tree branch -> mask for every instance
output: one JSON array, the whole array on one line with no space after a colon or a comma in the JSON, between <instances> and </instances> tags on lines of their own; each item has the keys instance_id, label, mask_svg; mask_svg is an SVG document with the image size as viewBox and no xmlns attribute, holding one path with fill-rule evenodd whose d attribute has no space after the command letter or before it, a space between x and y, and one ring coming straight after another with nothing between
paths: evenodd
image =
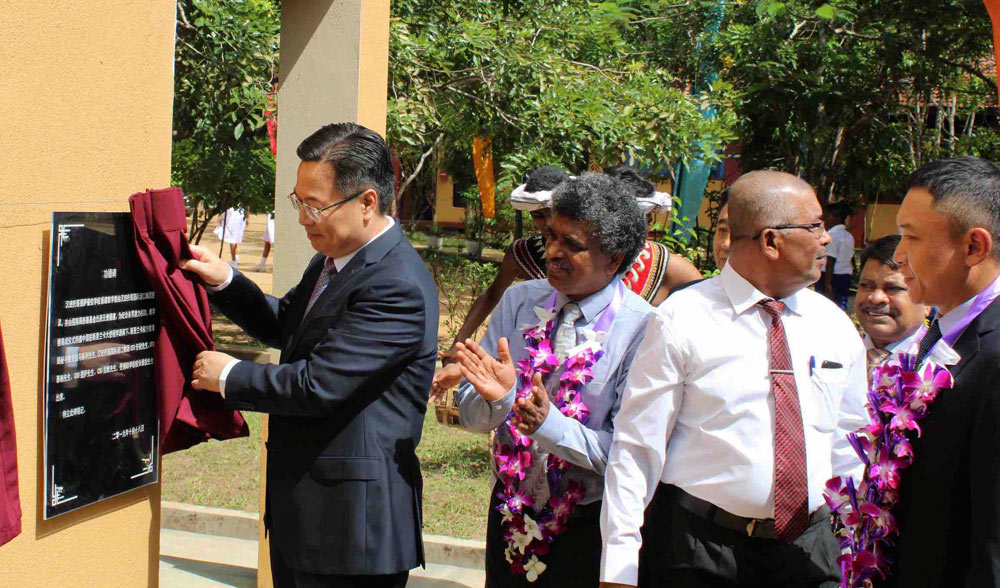
<instances>
[{"instance_id":1,"label":"tree branch","mask_svg":"<svg viewBox=\"0 0 1000 588\"><path fill-rule=\"evenodd\" d=\"M801 21L796 23L793 29L788 38L788 40L793 40L797 36L800 31L807 23L807 21Z\"/></svg>"},{"instance_id":2,"label":"tree branch","mask_svg":"<svg viewBox=\"0 0 1000 588\"><path fill-rule=\"evenodd\" d=\"M675 18L672 16L656 16L652 17L646 17L633 21L629 21L629 25L641 24L647 22L665 20ZM671 10L684 7L689 6L691 2L685 2L683 3L662 7L660 8L663 10Z\"/></svg>"},{"instance_id":3,"label":"tree branch","mask_svg":"<svg viewBox=\"0 0 1000 588\"><path fill-rule=\"evenodd\" d=\"M881 40L879 36L857 33L857 32L842 28L837 28L832 31L836 34L840 34L863 39L877 41Z\"/></svg>"},{"instance_id":4,"label":"tree branch","mask_svg":"<svg viewBox=\"0 0 1000 588\"><path fill-rule=\"evenodd\" d=\"M503 112L497 105L492 102L453 87L448 87L447 89L486 105L495 110L497 114L509 124L522 131L525 131L522 127L514 122L515 120L526 125L527 121L519 118L512 114L509 115Z\"/></svg>"},{"instance_id":5,"label":"tree branch","mask_svg":"<svg viewBox=\"0 0 1000 588\"><path fill-rule=\"evenodd\" d=\"M617 81L613 77L607 74L611 73L623 75L628 73L624 71L610 70L603 69L597 66L588 63L569 60L568 61L572 64L589 68L594 70L600 73L613 82Z\"/></svg>"},{"instance_id":6,"label":"tree branch","mask_svg":"<svg viewBox=\"0 0 1000 588\"><path fill-rule=\"evenodd\" d=\"M424 152L419 160L417 165L411 174L406 179L399 188L396 193L397 196L403 194L408 186L417 176L421 170L426 160L433 152L443 139L443 132L437 136L437 137L431 147Z\"/></svg>"},{"instance_id":7,"label":"tree branch","mask_svg":"<svg viewBox=\"0 0 1000 588\"><path fill-rule=\"evenodd\" d=\"M179 17L179 21L183 27L189 29L193 30L195 27L191 25L186 15L183 5L183 0L177 0L176 4L178 12Z\"/></svg>"},{"instance_id":8,"label":"tree branch","mask_svg":"<svg viewBox=\"0 0 1000 588\"><path fill-rule=\"evenodd\" d=\"M957 62L923 51L917 51L922 55L928 58L950 66L958 68L978 78L991 86L996 86L998 82L994 79L989 77L983 72L977 68Z\"/></svg>"}]
</instances>

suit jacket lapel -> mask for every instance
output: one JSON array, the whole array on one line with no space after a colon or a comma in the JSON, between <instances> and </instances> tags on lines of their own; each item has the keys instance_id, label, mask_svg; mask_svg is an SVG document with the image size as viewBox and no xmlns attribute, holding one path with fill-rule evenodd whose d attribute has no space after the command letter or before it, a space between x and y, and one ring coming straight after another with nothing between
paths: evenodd
<instances>
[{"instance_id":1,"label":"suit jacket lapel","mask_svg":"<svg viewBox=\"0 0 1000 588\"><path fill-rule=\"evenodd\" d=\"M311 318L318 316L333 301L337 299L338 292L351 281L352 276L366 266L379 261L394 247L399 243L403 236L401 228L397 222L391 229L357 253L344 268L332 276L328 284L308 313L304 313L306 306L322 270L324 257L319 255L315 268L310 268L303 280L302 284L309 284L308 293L304 298L300 311L298 325L287 347L288 352L295 350L307 328L312 322Z\"/></svg>"},{"instance_id":2,"label":"suit jacket lapel","mask_svg":"<svg viewBox=\"0 0 1000 588\"><path fill-rule=\"evenodd\" d=\"M972 321L958 340L954 348L961 358L959 362L950 369L953 377L957 379L961 372L980 351L980 339L995 329L1000 323L1000 299L997 299L986 308L976 319Z\"/></svg>"},{"instance_id":3,"label":"suit jacket lapel","mask_svg":"<svg viewBox=\"0 0 1000 588\"><path fill-rule=\"evenodd\" d=\"M292 348L292 342L298 338L308 301L318 279L323 267L324 256L317 254L310 261L294 294L287 312L286 319L288 325L295 325L295 329L281 350L281 362L285 361L287 352Z\"/></svg>"}]
</instances>

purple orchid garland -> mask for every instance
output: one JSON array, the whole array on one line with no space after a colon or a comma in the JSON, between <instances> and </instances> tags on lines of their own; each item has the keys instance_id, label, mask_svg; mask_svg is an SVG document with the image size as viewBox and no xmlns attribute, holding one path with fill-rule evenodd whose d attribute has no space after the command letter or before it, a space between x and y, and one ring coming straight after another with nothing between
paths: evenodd
<instances>
[{"instance_id":1,"label":"purple orchid garland","mask_svg":"<svg viewBox=\"0 0 1000 588\"><path fill-rule=\"evenodd\" d=\"M852 477L834 477L827 482L824 496L833 514L832 525L843 553L838 559L842 574L841 587L846 588L870 587L875 576L885 577L891 562L891 553L898 531L892 511L898 500L901 471L911 465L914 455L908 432L913 430L918 437L922 434L919 423L925 416L940 390L952 387L954 379L946 368L928 361L920 369L915 364L915 356L903 353L873 369L867 404L870 424L848 435L848 440L864 464L864 473L857 485Z\"/></svg>"},{"instance_id":2,"label":"purple orchid garland","mask_svg":"<svg viewBox=\"0 0 1000 588\"><path fill-rule=\"evenodd\" d=\"M532 462L532 439L517 430L518 417L512 409L502 426L508 430L514 442L513 446L497 442L494 452L499 477L503 484L503 491L497 496L501 501L497 508L503 515L504 538L507 545L505 554L513 574L525 574L528 582L534 582L547 566L538 558L547 554L551 543L565 531L569 517L585 494L583 485L571 480L564 495L551 497L543 508L536 509L531 494L519 488ZM593 366L604 353L598 346L589 345L565 360L558 390L553 403L564 415L586 425L589 418L589 409L583 399L582 390L594 377ZM530 398L532 394L532 379L535 373L550 375L560 364L552 348L551 335L555 316L527 330L524 335L528 357L517 362L519 375L516 398ZM572 466L569 462L551 454L544 465L549 488L557 488L562 476Z\"/></svg>"}]
</instances>

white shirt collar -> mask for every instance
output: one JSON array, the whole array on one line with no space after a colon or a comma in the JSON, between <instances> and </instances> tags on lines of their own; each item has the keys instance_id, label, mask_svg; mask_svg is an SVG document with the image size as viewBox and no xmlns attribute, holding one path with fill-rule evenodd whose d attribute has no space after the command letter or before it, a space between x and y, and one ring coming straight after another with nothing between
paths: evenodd
<instances>
[{"instance_id":1,"label":"white shirt collar","mask_svg":"<svg viewBox=\"0 0 1000 588\"><path fill-rule=\"evenodd\" d=\"M741 275L727 262L719 276L722 287L737 316L743 313L763 300L772 298L761 292ZM796 314L801 314L799 310L799 291L779 301L784 303L786 309Z\"/></svg>"},{"instance_id":2,"label":"white shirt collar","mask_svg":"<svg viewBox=\"0 0 1000 588\"><path fill-rule=\"evenodd\" d=\"M387 224L382 230L363 245L357 249L344 255L333 259L333 262L338 272L342 271L359 251L373 242L384 234L395 225L394 217L388 216L387 218L389 222Z\"/></svg>"}]
</instances>

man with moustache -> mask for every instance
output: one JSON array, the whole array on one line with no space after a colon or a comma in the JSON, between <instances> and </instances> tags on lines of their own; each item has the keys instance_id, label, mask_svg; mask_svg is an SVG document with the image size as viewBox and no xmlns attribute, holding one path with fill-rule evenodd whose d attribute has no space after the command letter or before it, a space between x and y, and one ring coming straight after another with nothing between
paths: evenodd
<instances>
[{"instance_id":1,"label":"man with moustache","mask_svg":"<svg viewBox=\"0 0 1000 588\"><path fill-rule=\"evenodd\" d=\"M456 396L462 426L480 432L496 431L496 466L503 468L503 452L517 446L515 434L531 436L530 453L517 461L523 475L515 490L530 504L527 514L542 527L559 520L560 502L579 492L578 501L565 520L565 529L540 551L525 558L524 568L512 565L520 532L509 527L503 475L492 490L486 540L486 585L490 587L526 586L556 587L597 585L601 545L599 516L614 416L651 306L626 286L621 277L643 245L647 228L638 206L623 184L603 174L586 174L561 184L553 193L552 217L548 225L546 247L546 279L523 282L506 290L480 345L469 339L459 345L458 361L435 373L434 386L438 392L462 383ZM519 374L539 356L528 344L524 333L551 318L550 334L537 349L550 345L559 362L543 380L536 372L530 397L516 399ZM566 394L565 387L573 373L568 359L595 341L602 353L588 370L594 377L577 389L588 413L584 418L556 405ZM570 468L559 475L548 466L557 458ZM552 507L551 519L538 511Z\"/></svg>"},{"instance_id":2,"label":"man with moustache","mask_svg":"<svg viewBox=\"0 0 1000 588\"><path fill-rule=\"evenodd\" d=\"M893 259L894 252L900 241L900 235L888 235L868 245L861 253L861 270L856 299L856 316L865 332L864 341L867 353L869 371L890 356L894 349L906 349L911 345L930 308L912 301L899 266Z\"/></svg>"},{"instance_id":3,"label":"man with moustache","mask_svg":"<svg viewBox=\"0 0 1000 588\"><path fill-rule=\"evenodd\" d=\"M829 238L814 191L805 181L782 172L758 171L746 174L731 186L729 198L730 253L720 275L676 293L654 311L632 367L622 404L614 423L614 438L609 456L602 521L605 545L602 561L602 586L839 586L839 548L830 528L829 511L821 494L830 476L861 472L861 464L844 436L865 423L865 351L850 319L829 300L807 288L818 279Z\"/></svg>"},{"instance_id":4,"label":"man with moustache","mask_svg":"<svg viewBox=\"0 0 1000 588\"><path fill-rule=\"evenodd\" d=\"M900 479L898 507L893 511L899 530L894 568L887 584L900 587L947 586L1000 586L1000 349L1000 247L1000 166L974 156L935 161L914 171L908 181L908 191L896 218L902 238L894 254L913 302L937 306L939 315L919 342L907 351L947 366L954 378L954 388L940 391L921 423L921 434L911 433L913 462Z\"/></svg>"}]
</instances>

